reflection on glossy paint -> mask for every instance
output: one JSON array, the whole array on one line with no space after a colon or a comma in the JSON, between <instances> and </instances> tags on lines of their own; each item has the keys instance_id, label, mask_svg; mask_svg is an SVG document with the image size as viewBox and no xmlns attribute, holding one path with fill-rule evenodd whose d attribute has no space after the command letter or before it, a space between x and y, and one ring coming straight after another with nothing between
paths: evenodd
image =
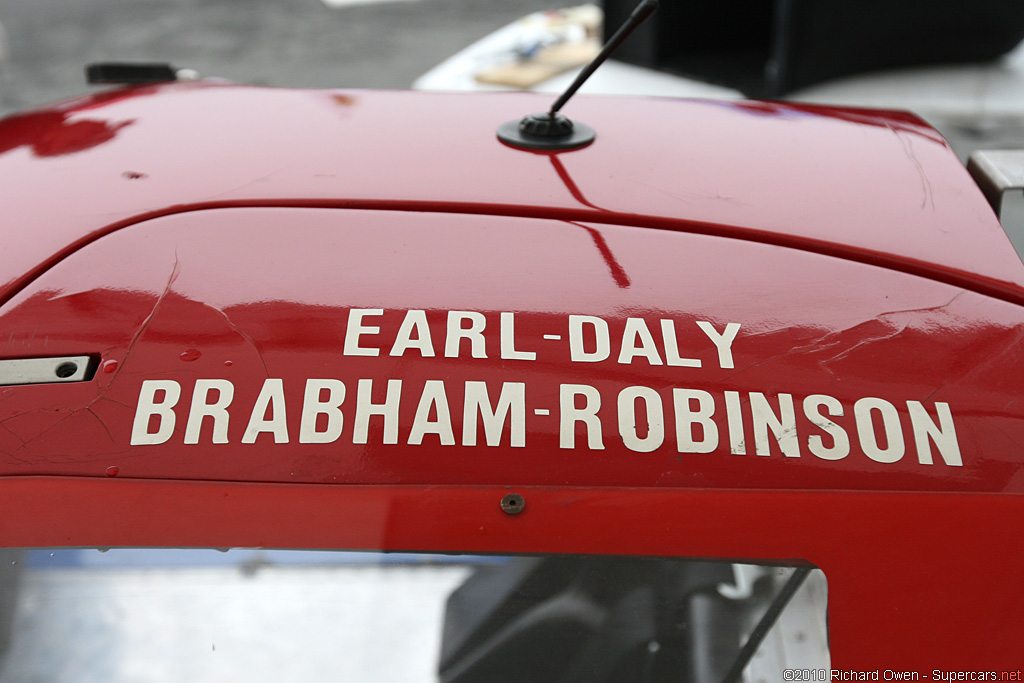
<instances>
[{"instance_id":1,"label":"reflection on glossy paint","mask_svg":"<svg viewBox=\"0 0 1024 683\"><path fill-rule=\"evenodd\" d=\"M630 279L622 266L616 259L603 236L598 229L580 224L572 221L567 222L587 230L591 236L602 257L605 261L617 286L621 288L626 288L630 286ZM558 154L548 154L549 158L559 178L575 199L586 206L594 209L603 210L586 199L559 158Z\"/></svg>"},{"instance_id":2,"label":"reflection on glossy paint","mask_svg":"<svg viewBox=\"0 0 1024 683\"><path fill-rule=\"evenodd\" d=\"M617 286L621 288L628 288L631 284L629 276L621 265L616 259L599 229L589 226L571 221L565 221L568 223L582 228L589 233L602 257L605 261Z\"/></svg>"},{"instance_id":3,"label":"reflection on glossy paint","mask_svg":"<svg viewBox=\"0 0 1024 683\"><path fill-rule=\"evenodd\" d=\"M109 120L97 115L96 111L111 104L156 94L159 90L157 86L148 85L110 90L96 93L69 103L59 104L49 108L22 114L15 114L0 121L0 155L23 146L28 146L34 156L46 158L66 155L91 149L113 140L122 129L136 123L136 119ZM125 177L134 179L146 177L144 173L126 172Z\"/></svg>"},{"instance_id":4,"label":"reflection on glossy paint","mask_svg":"<svg viewBox=\"0 0 1024 683\"><path fill-rule=\"evenodd\" d=\"M600 211L606 211L606 210L590 202L582 193L559 158L559 154L548 154L550 161L555 170L558 177L565 186L573 198L585 206Z\"/></svg>"},{"instance_id":5,"label":"reflection on glossy paint","mask_svg":"<svg viewBox=\"0 0 1024 683\"><path fill-rule=\"evenodd\" d=\"M70 113L48 110L40 112L12 116L4 120L0 132L0 155L27 145L34 155L40 157L49 157L65 155L90 149L112 140L120 130L134 123L132 119L116 122L85 118L73 118Z\"/></svg>"},{"instance_id":6,"label":"reflection on glossy paint","mask_svg":"<svg viewBox=\"0 0 1024 683\"><path fill-rule=\"evenodd\" d=\"M865 126L882 127L916 136L941 145L946 144L941 135L934 129L924 123L914 114L898 112L886 112L889 118L881 119L878 112L871 109L807 107L798 104L769 101L745 100L726 101L708 100L704 104L721 107L732 111L782 119L797 120L812 118L830 118Z\"/></svg>"}]
</instances>

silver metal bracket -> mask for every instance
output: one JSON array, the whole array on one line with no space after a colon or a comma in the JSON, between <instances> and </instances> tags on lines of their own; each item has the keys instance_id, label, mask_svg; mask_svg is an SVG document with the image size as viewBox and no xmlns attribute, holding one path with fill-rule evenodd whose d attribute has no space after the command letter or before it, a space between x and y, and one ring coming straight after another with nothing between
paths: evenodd
<instances>
[{"instance_id":1,"label":"silver metal bracket","mask_svg":"<svg viewBox=\"0 0 1024 683\"><path fill-rule=\"evenodd\" d=\"M1022 261L1024 261L1024 150L989 150L975 152L970 155L967 166L968 170L994 209L1006 233Z\"/></svg>"},{"instance_id":2,"label":"silver metal bracket","mask_svg":"<svg viewBox=\"0 0 1024 683\"><path fill-rule=\"evenodd\" d=\"M89 379L90 356L74 356L72 357L62 357L0 360L0 386L57 383L80 382Z\"/></svg>"}]
</instances>

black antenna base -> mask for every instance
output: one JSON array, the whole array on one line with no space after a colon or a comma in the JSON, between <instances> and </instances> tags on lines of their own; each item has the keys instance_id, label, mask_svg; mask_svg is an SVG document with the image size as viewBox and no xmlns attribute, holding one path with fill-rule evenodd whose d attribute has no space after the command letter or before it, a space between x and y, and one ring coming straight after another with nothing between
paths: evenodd
<instances>
[{"instance_id":1,"label":"black antenna base","mask_svg":"<svg viewBox=\"0 0 1024 683\"><path fill-rule=\"evenodd\" d=\"M497 137L506 144L519 149L544 151L572 150L588 146L596 137L595 131L584 124L573 122L558 112L588 78L628 36L642 22L657 8L660 0L642 0L623 26L618 30L589 64L583 68L569 87L558 99L548 112L528 115L520 120L506 122L497 128Z\"/></svg>"},{"instance_id":2,"label":"black antenna base","mask_svg":"<svg viewBox=\"0 0 1024 683\"><path fill-rule=\"evenodd\" d=\"M584 124L572 121L560 113L543 112L527 115L521 119L509 121L498 127L497 136L503 142L511 146L522 149L543 151L548 150L556 151L577 149L588 145L597 137L594 129Z\"/></svg>"}]
</instances>

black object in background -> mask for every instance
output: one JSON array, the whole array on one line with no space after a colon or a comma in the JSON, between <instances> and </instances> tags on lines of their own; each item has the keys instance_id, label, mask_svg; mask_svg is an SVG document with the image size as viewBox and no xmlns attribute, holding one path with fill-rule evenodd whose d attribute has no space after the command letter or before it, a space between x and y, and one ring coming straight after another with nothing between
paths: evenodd
<instances>
[{"instance_id":1,"label":"black object in background","mask_svg":"<svg viewBox=\"0 0 1024 683\"><path fill-rule=\"evenodd\" d=\"M1015 47L1024 37L1024 3L1019 0L771 0L662 0L661 9L622 46L615 59L738 89L749 97L770 99L807 86L846 75L887 68L940 63L991 61ZM633 8L634 0L604 0L605 27L619 26Z\"/></svg>"},{"instance_id":2,"label":"black object in background","mask_svg":"<svg viewBox=\"0 0 1024 683\"><path fill-rule=\"evenodd\" d=\"M738 679L763 639L812 568L794 568L782 587L767 573L755 581L748 596L726 597L719 588L737 580L732 563L664 558L596 556L514 557L499 565L481 566L447 598L439 670L440 683L721 683Z\"/></svg>"}]
</instances>

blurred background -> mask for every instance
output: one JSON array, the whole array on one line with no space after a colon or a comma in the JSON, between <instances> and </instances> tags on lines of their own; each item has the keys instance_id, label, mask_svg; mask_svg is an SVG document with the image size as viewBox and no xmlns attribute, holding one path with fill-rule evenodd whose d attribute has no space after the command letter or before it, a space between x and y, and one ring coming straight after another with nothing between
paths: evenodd
<instances>
[{"instance_id":1,"label":"blurred background","mask_svg":"<svg viewBox=\"0 0 1024 683\"><path fill-rule=\"evenodd\" d=\"M446 597L478 566L496 561L490 558L311 551L128 548L124 549L35 549L5 558L5 588L16 587L4 600L15 607L12 622L3 626L9 647L0 656L0 680L4 683L147 683L245 681L254 683L288 681L435 681Z\"/></svg>"},{"instance_id":2,"label":"blurred background","mask_svg":"<svg viewBox=\"0 0 1024 683\"><path fill-rule=\"evenodd\" d=\"M0 82L0 108L5 114L86 92L84 64L99 61L164 61L211 76L252 84L277 86L405 89L423 72L484 35L525 14L551 5L543 0L369 0L35 0L5 0L0 6L0 20L7 32L7 59Z\"/></svg>"},{"instance_id":3,"label":"blurred background","mask_svg":"<svg viewBox=\"0 0 1024 683\"><path fill-rule=\"evenodd\" d=\"M558 91L570 82L574 69L631 10L634 0L605 0L590 12L532 14L573 5L552 0L6 0L0 7L0 116L87 92L82 68L96 60L166 62L207 76L260 85L325 88L528 89ZM947 136L963 159L974 149L1024 147L1024 47L1014 46L1024 34L1024 4L1017 0L866 2L845 5L813 0L663 0L662 8L621 50L617 62L602 68L582 92L647 94L731 98L745 95L835 104L915 110ZM602 9L609 16L608 27L601 27Z\"/></svg>"}]
</instances>

